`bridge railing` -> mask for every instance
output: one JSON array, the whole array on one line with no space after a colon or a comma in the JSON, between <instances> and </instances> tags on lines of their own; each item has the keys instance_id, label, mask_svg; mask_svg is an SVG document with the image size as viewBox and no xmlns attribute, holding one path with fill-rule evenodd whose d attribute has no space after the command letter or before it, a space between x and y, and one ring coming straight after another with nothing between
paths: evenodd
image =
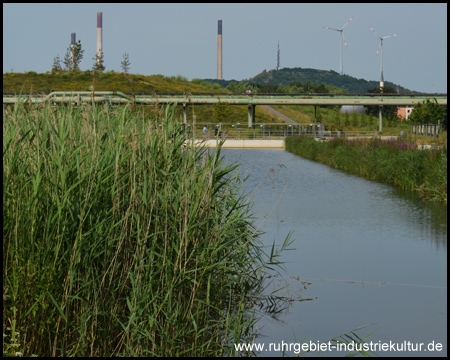
<instances>
[{"instance_id":1,"label":"bridge railing","mask_svg":"<svg viewBox=\"0 0 450 360\"><path fill-rule=\"evenodd\" d=\"M299 135L313 129L318 129L319 124L297 124L275 123L255 123L254 127L248 129L247 124L236 123L232 124L222 123L191 123L181 126L186 126L188 133L195 137L201 137L207 139L212 139L219 135L225 138L238 139L282 139L289 136Z\"/></svg>"},{"instance_id":2,"label":"bridge railing","mask_svg":"<svg viewBox=\"0 0 450 360\"><path fill-rule=\"evenodd\" d=\"M289 136L307 136L322 139L328 139L336 137L350 138L355 137L373 137L377 136L377 131L327 131L323 130L323 124L318 123L312 124L294 124L276 123L272 124L268 123L263 124L256 123L254 128L247 128L238 124L195 123L197 124L180 124L180 126L186 127L187 134L191 138L213 139L218 136L224 139L233 139L237 140L248 139L260 139L264 140L279 139L283 139ZM205 132L202 130L206 128Z\"/></svg>"},{"instance_id":3,"label":"bridge railing","mask_svg":"<svg viewBox=\"0 0 450 360\"><path fill-rule=\"evenodd\" d=\"M190 105L194 104L213 105L219 102L224 102L234 105L326 105L330 106L339 105L395 105L400 106L413 105L433 98L441 105L447 105L447 94L319 94L315 93L297 94L253 94L249 95L241 94L227 94L211 93L206 94L184 93L161 93L135 94L131 95L120 91L54 91L48 94L24 93L20 94L14 93L3 93L3 105L14 104L21 101L30 104L38 104L46 102L53 104L72 102L76 104L87 103L108 103L117 105L131 103L144 105L169 104Z\"/></svg>"}]
</instances>

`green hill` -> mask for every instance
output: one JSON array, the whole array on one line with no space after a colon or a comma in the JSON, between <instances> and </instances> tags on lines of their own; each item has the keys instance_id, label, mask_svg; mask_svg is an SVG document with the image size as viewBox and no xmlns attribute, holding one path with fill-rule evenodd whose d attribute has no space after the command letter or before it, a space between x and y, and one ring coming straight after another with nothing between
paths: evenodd
<instances>
[{"instance_id":1,"label":"green hill","mask_svg":"<svg viewBox=\"0 0 450 360\"><path fill-rule=\"evenodd\" d=\"M257 75L247 80L241 80L250 84L265 85L280 85L287 86L293 83L302 83L321 84L333 86L348 90L349 93L366 93L370 90L379 87L379 81L368 81L364 79L358 79L348 75L340 75L336 72L331 70L322 70L297 67L299 68L283 68L276 70L264 71ZM396 89L398 85L400 93L417 93L416 91L412 91L396 84L386 81L384 86ZM223 80L205 79L205 81L218 84L223 87L228 85L235 80Z\"/></svg>"}]
</instances>

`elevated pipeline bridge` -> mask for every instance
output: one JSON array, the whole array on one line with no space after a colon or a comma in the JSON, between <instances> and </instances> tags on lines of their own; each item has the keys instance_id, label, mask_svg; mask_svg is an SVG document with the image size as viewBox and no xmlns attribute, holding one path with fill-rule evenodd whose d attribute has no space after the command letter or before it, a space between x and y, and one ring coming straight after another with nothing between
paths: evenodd
<instances>
[{"instance_id":1,"label":"elevated pipeline bridge","mask_svg":"<svg viewBox=\"0 0 450 360\"><path fill-rule=\"evenodd\" d=\"M75 91L71 92L56 91L46 94L31 94L3 93L3 106L20 102L31 104L39 104L49 102L53 104L72 102L76 104L87 103L106 103L118 105L131 103L145 105L170 104L176 104L184 106L184 118L186 123L187 106L192 105L212 105L222 102L232 105L243 105L248 106L248 127L255 127L255 106L260 105L326 105L330 106L345 105L380 106L379 130L381 131L381 112L382 106L411 106L429 99L435 99L439 105L447 105L447 94L430 94L426 93L412 94L371 93L355 94L339 94L331 93L319 94L315 93L287 94L242 94L220 93L143 93L131 94L118 91Z\"/></svg>"}]
</instances>

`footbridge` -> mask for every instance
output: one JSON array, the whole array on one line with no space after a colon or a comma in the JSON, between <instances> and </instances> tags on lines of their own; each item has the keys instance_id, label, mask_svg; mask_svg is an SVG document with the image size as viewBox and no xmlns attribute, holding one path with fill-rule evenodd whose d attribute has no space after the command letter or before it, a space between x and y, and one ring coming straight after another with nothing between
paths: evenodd
<instances>
[{"instance_id":1,"label":"footbridge","mask_svg":"<svg viewBox=\"0 0 450 360\"><path fill-rule=\"evenodd\" d=\"M381 108L388 105L403 106L411 106L429 99L435 99L439 105L447 105L447 94L430 94L426 93L410 94L375 93L353 94L346 94L328 93L322 94L312 93L290 94L251 94L215 93L154 93L132 94L116 91L78 91L70 92L56 91L48 94L40 94L21 95L10 93L3 93L3 104L6 105L21 102L36 104L48 102L56 104L72 102L78 104L85 103L98 103L125 104L129 103L146 105L167 104L176 104L184 106L184 118L186 123L187 106L192 105L212 105L222 102L232 105L241 105L248 106L248 127L255 127L255 109L257 105L326 105L330 106L341 105L380 106L380 126L381 124Z\"/></svg>"}]
</instances>

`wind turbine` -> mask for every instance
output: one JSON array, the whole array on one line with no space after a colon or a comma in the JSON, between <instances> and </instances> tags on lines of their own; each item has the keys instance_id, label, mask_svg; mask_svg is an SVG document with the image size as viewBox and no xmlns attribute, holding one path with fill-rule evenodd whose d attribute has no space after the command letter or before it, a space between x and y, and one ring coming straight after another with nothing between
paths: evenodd
<instances>
[{"instance_id":1,"label":"wind turbine","mask_svg":"<svg viewBox=\"0 0 450 360\"><path fill-rule=\"evenodd\" d=\"M370 26L369 26L372 31L377 35L380 40L380 42L379 46L377 50L376 57L381 48L381 55L380 53L381 59L381 69L380 84L380 88L383 88L384 86L383 67L383 47L382 49L383 41L384 39L397 36L398 34L382 37L376 33L374 29Z\"/></svg>"},{"instance_id":2,"label":"wind turbine","mask_svg":"<svg viewBox=\"0 0 450 360\"><path fill-rule=\"evenodd\" d=\"M383 91L384 86L383 67L383 47L382 49L383 40L390 37L394 37L398 35L398 34L382 37L378 34L375 31L371 26L369 26L372 31L377 35L380 40L380 44L377 50L376 57L381 48L381 68L380 85L380 89L382 93ZM379 122L378 131L382 132L382 105L380 105L379 108Z\"/></svg>"},{"instance_id":3,"label":"wind turbine","mask_svg":"<svg viewBox=\"0 0 450 360\"><path fill-rule=\"evenodd\" d=\"M327 27L323 27L323 28L337 31L341 33L341 37L340 56L340 74L343 75L343 50L342 43L344 42L346 49L347 47L347 46L343 32L343 30L353 18L354 17L353 15L341 29L336 29Z\"/></svg>"}]
</instances>

